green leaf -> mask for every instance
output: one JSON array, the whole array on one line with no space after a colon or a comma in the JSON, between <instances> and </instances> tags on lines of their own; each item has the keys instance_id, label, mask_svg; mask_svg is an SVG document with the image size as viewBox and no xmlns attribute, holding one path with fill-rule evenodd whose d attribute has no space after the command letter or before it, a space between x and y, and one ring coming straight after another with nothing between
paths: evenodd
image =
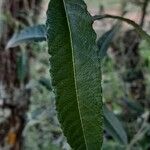
<instances>
[{"instance_id":1,"label":"green leaf","mask_svg":"<svg viewBox=\"0 0 150 150\"><path fill-rule=\"evenodd\" d=\"M47 14L48 18L47 21L48 39L49 53L51 56L50 60L51 66L52 83L55 89L56 97L56 108L58 113L58 117L62 127L64 133L67 138L68 142L74 150L100 150L101 148L103 136L103 125L102 108L101 85L101 80L100 61L98 58L97 53L98 49L96 45L96 35L92 28L92 18L87 11L85 3L81 0L51 0L49 6Z\"/></svg>"},{"instance_id":2,"label":"green leaf","mask_svg":"<svg viewBox=\"0 0 150 150\"><path fill-rule=\"evenodd\" d=\"M144 113L144 109L141 105L141 104L136 101L132 100L130 100L127 98L123 98L122 100L127 106L129 108L132 110L133 110L140 115L143 113Z\"/></svg>"},{"instance_id":3,"label":"green leaf","mask_svg":"<svg viewBox=\"0 0 150 150\"><path fill-rule=\"evenodd\" d=\"M109 111L107 107L105 106L103 106L104 118L104 124L105 128L111 135L111 136L121 144L122 144L126 145L128 142L126 133L123 127L122 126L122 125L115 115L114 116L113 112Z\"/></svg>"},{"instance_id":4,"label":"green leaf","mask_svg":"<svg viewBox=\"0 0 150 150\"><path fill-rule=\"evenodd\" d=\"M24 50L22 51L21 52L17 59L17 74L18 78L22 83L24 81L27 75L28 71L28 58L27 54Z\"/></svg>"},{"instance_id":5,"label":"green leaf","mask_svg":"<svg viewBox=\"0 0 150 150\"><path fill-rule=\"evenodd\" d=\"M107 18L117 19L125 22L133 26L139 35L144 38L144 39L148 41L149 44L150 42L150 35L145 32L138 24L131 20L120 16L110 15L107 14L103 15L99 15L93 16L93 21Z\"/></svg>"},{"instance_id":6,"label":"green leaf","mask_svg":"<svg viewBox=\"0 0 150 150\"><path fill-rule=\"evenodd\" d=\"M35 41L35 42L44 41L46 40L46 29L45 25L35 25L37 26L27 27L19 32L14 34L12 38L8 41L6 48L10 48L15 47L23 43Z\"/></svg>"},{"instance_id":7,"label":"green leaf","mask_svg":"<svg viewBox=\"0 0 150 150\"><path fill-rule=\"evenodd\" d=\"M111 142L109 141L108 143L108 141L104 143L103 144L102 150L126 150L126 147L122 145L119 145L119 144L115 142Z\"/></svg>"},{"instance_id":8,"label":"green leaf","mask_svg":"<svg viewBox=\"0 0 150 150\"><path fill-rule=\"evenodd\" d=\"M112 39L113 39L115 35L118 30L117 26L118 28L117 24L116 26L113 26L112 29L111 29L103 34L97 41L97 43L99 50L98 55L98 57L99 55L102 60L105 56L106 58L108 48L109 48L110 43L111 45Z\"/></svg>"},{"instance_id":9,"label":"green leaf","mask_svg":"<svg viewBox=\"0 0 150 150\"><path fill-rule=\"evenodd\" d=\"M48 79L44 77L42 77L39 79L39 83L44 86L47 90L51 91L52 89L51 81Z\"/></svg>"}]
</instances>

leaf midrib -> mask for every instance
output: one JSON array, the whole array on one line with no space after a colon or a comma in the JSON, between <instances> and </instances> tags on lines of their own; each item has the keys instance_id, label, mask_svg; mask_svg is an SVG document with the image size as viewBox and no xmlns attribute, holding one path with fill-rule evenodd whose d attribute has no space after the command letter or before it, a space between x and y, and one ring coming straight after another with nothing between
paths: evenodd
<instances>
[{"instance_id":1,"label":"leaf midrib","mask_svg":"<svg viewBox=\"0 0 150 150\"><path fill-rule=\"evenodd\" d=\"M74 63L75 65L75 60L73 51L74 51L73 41L72 37L71 28L69 24L70 24L70 21L68 16L69 16L67 12L66 3L65 5L65 0L63 0L64 7L67 21L68 28L70 36L70 42L72 57L72 62L73 66L72 64L73 67L74 81L75 86L76 96L77 101L78 111L80 119L81 126L84 140L85 142L86 150L88 150L87 142L86 139L85 135L84 131L85 133L82 119L80 108L80 104L78 103L80 103L78 99L79 99L77 87L76 78L75 79L76 75L76 70L74 66L75 66Z\"/></svg>"}]
</instances>

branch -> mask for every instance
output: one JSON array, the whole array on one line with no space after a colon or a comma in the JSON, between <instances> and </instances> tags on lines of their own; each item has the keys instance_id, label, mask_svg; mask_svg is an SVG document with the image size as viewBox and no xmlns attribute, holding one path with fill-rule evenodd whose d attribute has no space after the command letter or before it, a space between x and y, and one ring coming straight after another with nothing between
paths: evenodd
<instances>
[{"instance_id":1,"label":"branch","mask_svg":"<svg viewBox=\"0 0 150 150\"><path fill-rule=\"evenodd\" d=\"M97 15L93 16L93 21L104 19L108 18L120 20L125 22L133 26L139 35L148 41L149 44L150 42L150 36L147 32L146 34L146 31L145 31L136 23L132 20L119 16L112 15L106 14L104 15Z\"/></svg>"}]
</instances>

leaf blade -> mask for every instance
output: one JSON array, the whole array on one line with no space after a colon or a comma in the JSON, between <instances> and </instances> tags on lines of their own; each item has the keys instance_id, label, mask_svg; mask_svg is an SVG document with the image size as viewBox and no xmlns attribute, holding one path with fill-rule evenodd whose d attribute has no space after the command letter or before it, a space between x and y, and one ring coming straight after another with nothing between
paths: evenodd
<instances>
[{"instance_id":1,"label":"leaf blade","mask_svg":"<svg viewBox=\"0 0 150 150\"><path fill-rule=\"evenodd\" d=\"M109 47L110 43L111 45L112 39L113 39L115 35L118 30L117 28L120 26L117 25L115 26L113 26L110 30L106 32L97 40L97 44L99 49L98 53L98 57L99 55L102 60L103 60L106 55L107 55L107 51Z\"/></svg>"},{"instance_id":2,"label":"leaf blade","mask_svg":"<svg viewBox=\"0 0 150 150\"><path fill-rule=\"evenodd\" d=\"M7 48L12 48L17 46L23 43L35 41L35 42L44 41L46 40L46 29L45 25L35 25L37 26L27 27L17 33L14 34L12 38L8 41L6 48L9 49Z\"/></svg>"},{"instance_id":3,"label":"leaf blade","mask_svg":"<svg viewBox=\"0 0 150 150\"><path fill-rule=\"evenodd\" d=\"M99 66L99 62L97 56L97 48L95 42L96 36L91 27L92 20L88 13L87 13L85 4L81 0L77 2L74 0L66 0L62 1L58 0L51 0L49 5L47 25L48 33L49 52L51 56L50 60L51 64L51 68L52 82L56 89L56 107L58 112L58 116L63 129L64 133L68 140L68 141L72 148L79 150L96 150L101 148L102 142L102 131L103 133L102 124L102 112L101 89L100 84L101 80L101 76Z\"/></svg>"},{"instance_id":4,"label":"leaf blade","mask_svg":"<svg viewBox=\"0 0 150 150\"><path fill-rule=\"evenodd\" d=\"M122 144L126 145L128 142L127 136L125 131L122 126L120 122L115 115L111 112L110 112L106 106L103 107L104 117L104 124L105 128L112 136L112 138L113 136L115 140L119 141L120 144Z\"/></svg>"}]
</instances>

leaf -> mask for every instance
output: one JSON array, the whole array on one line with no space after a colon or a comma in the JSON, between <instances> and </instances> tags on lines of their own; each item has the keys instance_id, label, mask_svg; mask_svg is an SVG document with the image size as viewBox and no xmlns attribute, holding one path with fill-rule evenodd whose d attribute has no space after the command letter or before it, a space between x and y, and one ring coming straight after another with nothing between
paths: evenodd
<instances>
[{"instance_id":1,"label":"leaf","mask_svg":"<svg viewBox=\"0 0 150 150\"><path fill-rule=\"evenodd\" d=\"M137 102L138 101L130 100L129 99L125 97L125 98L122 99L122 100L128 107L129 108L132 110L133 110L137 113L139 114L137 115L142 115L140 114L144 113L144 108L141 106L142 105Z\"/></svg>"},{"instance_id":2,"label":"leaf","mask_svg":"<svg viewBox=\"0 0 150 150\"><path fill-rule=\"evenodd\" d=\"M39 79L39 83L44 86L47 90L51 91L52 90L52 86L50 80L44 77L42 77Z\"/></svg>"},{"instance_id":3,"label":"leaf","mask_svg":"<svg viewBox=\"0 0 150 150\"><path fill-rule=\"evenodd\" d=\"M56 108L58 113L58 117L62 127L64 133L67 138L68 142L74 150L100 150L101 148L103 136L103 123L102 110L101 83L101 79L100 64L99 60L97 56L96 35L92 28L92 18L87 11L85 3L81 0L51 0L49 6L47 14L48 18L47 21L48 39L49 53L51 56L50 60L51 66L52 83L55 89L56 97Z\"/></svg>"},{"instance_id":4,"label":"leaf","mask_svg":"<svg viewBox=\"0 0 150 150\"><path fill-rule=\"evenodd\" d=\"M28 56L26 52L25 51L21 51L20 56L18 56L17 61L17 74L18 78L22 83L24 81L28 73Z\"/></svg>"},{"instance_id":5,"label":"leaf","mask_svg":"<svg viewBox=\"0 0 150 150\"><path fill-rule=\"evenodd\" d=\"M122 145L120 145L117 143L111 142L109 141L108 143L108 141L104 143L103 144L102 150L111 150L109 149L114 150L126 150L126 147Z\"/></svg>"},{"instance_id":6,"label":"leaf","mask_svg":"<svg viewBox=\"0 0 150 150\"><path fill-rule=\"evenodd\" d=\"M107 14L103 15L99 15L93 16L93 21L107 18L117 19L125 22L133 26L139 35L148 41L149 44L150 42L150 35L145 32L138 24L131 20L120 16L110 15Z\"/></svg>"},{"instance_id":7,"label":"leaf","mask_svg":"<svg viewBox=\"0 0 150 150\"><path fill-rule=\"evenodd\" d=\"M98 57L99 55L102 60L105 56L106 58L108 47L109 49L109 45L111 44L113 38L118 30L117 26L118 28L117 24L116 26L113 26L112 29L111 29L103 34L98 40L97 43L99 50L98 55Z\"/></svg>"},{"instance_id":8,"label":"leaf","mask_svg":"<svg viewBox=\"0 0 150 150\"><path fill-rule=\"evenodd\" d=\"M123 127L122 126L122 125L115 115L114 116L113 112L110 112L106 106L103 106L104 118L104 124L105 128L111 135L111 136L121 144L122 144L126 145L128 142L126 133Z\"/></svg>"},{"instance_id":9,"label":"leaf","mask_svg":"<svg viewBox=\"0 0 150 150\"><path fill-rule=\"evenodd\" d=\"M46 29L45 25L35 25L37 26L27 27L19 32L14 34L12 38L8 41L6 48L8 49L9 48L15 47L23 43L35 41L35 42L44 41L46 40Z\"/></svg>"}]
</instances>

